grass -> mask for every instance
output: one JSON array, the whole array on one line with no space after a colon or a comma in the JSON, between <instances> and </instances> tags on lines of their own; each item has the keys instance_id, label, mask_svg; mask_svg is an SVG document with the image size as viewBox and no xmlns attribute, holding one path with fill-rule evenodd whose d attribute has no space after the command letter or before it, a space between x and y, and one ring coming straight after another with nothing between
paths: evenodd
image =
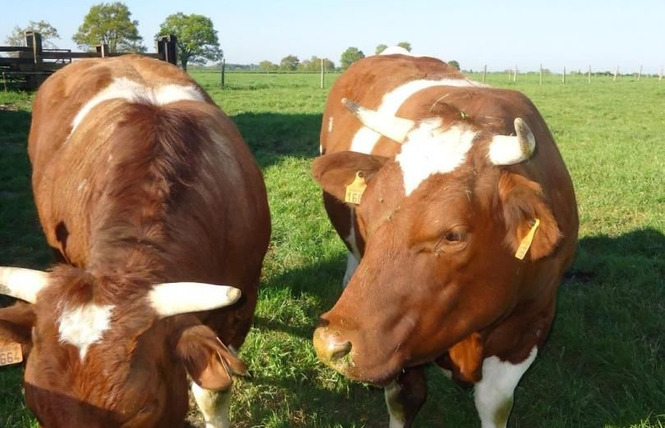
<instances>
[{"instance_id":1,"label":"grass","mask_svg":"<svg viewBox=\"0 0 665 428\"><path fill-rule=\"evenodd\" d=\"M560 291L557 317L548 343L518 388L509 427L544 427L663 428L665 424L665 217L665 108L665 82L625 77L614 83L611 77L596 77L589 86L584 76L570 76L565 86L553 75L539 86L537 75L519 76L516 83L509 82L505 74L488 75L488 84L522 90L534 101L550 126L569 168L576 187L581 219L579 250L574 266ZM349 382L316 361L310 339L318 316L330 308L340 293L346 253L324 214L319 189L309 176L310 161L317 155L321 113L333 75L327 75L326 89L319 89L319 75L275 75L228 73L226 89L220 88L218 74L198 73L194 75L238 125L265 173L273 221L272 243L266 260L255 324L241 352L253 375L236 383L232 414L236 427L386 427L387 418L382 391L370 386ZM32 205L28 163L23 145L29 124L29 95L0 93L0 114L0 264L46 268L50 259ZM479 427L470 390L458 388L433 368L429 372L429 398L415 423L419 427ZM20 390L20 368L0 368L0 426L18 428L37 426L25 408Z\"/></svg>"}]
</instances>

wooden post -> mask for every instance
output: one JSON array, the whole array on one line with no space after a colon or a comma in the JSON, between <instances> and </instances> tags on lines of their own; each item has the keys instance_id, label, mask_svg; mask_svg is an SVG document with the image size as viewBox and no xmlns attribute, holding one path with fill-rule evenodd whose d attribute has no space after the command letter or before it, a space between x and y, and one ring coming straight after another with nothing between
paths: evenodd
<instances>
[{"instance_id":1,"label":"wooden post","mask_svg":"<svg viewBox=\"0 0 665 428\"><path fill-rule=\"evenodd\" d=\"M320 88L323 89L324 87L325 82L324 81L324 60L325 59L321 58L320 63L321 68L320 81Z\"/></svg>"},{"instance_id":2,"label":"wooden post","mask_svg":"<svg viewBox=\"0 0 665 428\"><path fill-rule=\"evenodd\" d=\"M484 65L483 77L482 82L484 83L486 82L487 66L488 65Z\"/></svg>"},{"instance_id":3,"label":"wooden post","mask_svg":"<svg viewBox=\"0 0 665 428\"><path fill-rule=\"evenodd\" d=\"M562 84L564 84L566 83L566 68L565 65L563 69Z\"/></svg>"},{"instance_id":4,"label":"wooden post","mask_svg":"<svg viewBox=\"0 0 665 428\"><path fill-rule=\"evenodd\" d=\"M2 77L4 89L5 93L7 90L7 85L6 74L3 70L2 75Z\"/></svg>"},{"instance_id":5,"label":"wooden post","mask_svg":"<svg viewBox=\"0 0 665 428\"><path fill-rule=\"evenodd\" d=\"M176 51L177 37L174 35L161 35L157 42L158 53L161 59L172 64L177 65L177 49Z\"/></svg>"},{"instance_id":6,"label":"wooden post","mask_svg":"<svg viewBox=\"0 0 665 428\"><path fill-rule=\"evenodd\" d=\"M539 84L542 85L543 81L543 69L542 64L540 64L539 69Z\"/></svg>"},{"instance_id":7,"label":"wooden post","mask_svg":"<svg viewBox=\"0 0 665 428\"><path fill-rule=\"evenodd\" d=\"M588 68L588 82L590 85L591 81L591 65L589 65Z\"/></svg>"},{"instance_id":8,"label":"wooden post","mask_svg":"<svg viewBox=\"0 0 665 428\"><path fill-rule=\"evenodd\" d=\"M642 72L643 71L643 67L641 64L637 78L638 82L641 78Z\"/></svg>"},{"instance_id":9,"label":"wooden post","mask_svg":"<svg viewBox=\"0 0 665 428\"><path fill-rule=\"evenodd\" d=\"M42 39L41 34L31 31L27 31L25 34L26 39L26 43L28 47L32 48L32 52L33 62L35 64L34 71L41 71L41 64L43 63L42 54Z\"/></svg>"},{"instance_id":10,"label":"wooden post","mask_svg":"<svg viewBox=\"0 0 665 428\"><path fill-rule=\"evenodd\" d=\"M222 59L221 72L221 86L224 87L225 85L225 58Z\"/></svg>"},{"instance_id":11,"label":"wooden post","mask_svg":"<svg viewBox=\"0 0 665 428\"><path fill-rule=\"evenodd\" d=\"M613 81L616 81L618 76L619 71L619 67L618 64L615 70Z\"/></svg>"},{"instance_id":12,"label":"wooden post","mask_svg":"<svg viewBox=\"0 0 665 428\"><path fill-rule=\"evenodd\" d=\"M664 70L662 65L660 70L659 77L659 81L661 81L663 77L663 74Z\"/></svg>"},{"instance_id":13,"label":"wooden post","mask_svg":"<svg viewBox=\"0 0 665 428\"><path fill-rule=\"evenodd\" d=\"M517 82L516 81L516 77L517 77L518 70L517 66L515 66L513 78L513 83Z\"/></svg>"},{"instance_id":14,"label":"wooden post","mask_svg":"<svg viewBox=\"0 0 665 428\"><path fill-rule=\"evenodd\" d=\"M108 44L101 44L96 46L96 51L100 56L102 58L106 58L104 57L108 56L109 50Z\"/></svg>"}]
</instances>

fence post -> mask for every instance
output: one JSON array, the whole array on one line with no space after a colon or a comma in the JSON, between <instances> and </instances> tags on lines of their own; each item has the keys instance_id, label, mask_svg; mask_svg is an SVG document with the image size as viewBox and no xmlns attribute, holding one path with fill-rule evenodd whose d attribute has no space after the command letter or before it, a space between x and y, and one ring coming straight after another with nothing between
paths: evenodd
<instances>
[{"instance_id":1,"label":"fence post","mask_svg":"<svg viewBox=\"0 0 665 428\"><path fill-rule=\"evenodd\" d=\"M101 44L96 46L96 51L100 56L102 58L106 58L104 57L108 56L109 50L108 44Z\"/></svg>"},{"instance_id":2,"label":"fence post","mask_svg":"<svg viewBox=\"0 0 665 428\"><path fill-rule=\"evenodd\" d=\"M222 59L221 70L221 86L224 87L225 85L225 58Z\"/></svg>"},{"instance_id":3,"label":"fence post","mask_svg":"<svg viewBox=\"0 0 665 428\"><path fill-rule=\"evenodd\" d=\"M516 79L518 71L518 67L516 66L515 66L513 78L513 83L517 82L516 81Z\"/></svg>"},{"instance_id":4,"label":"fence post","mask_svg":"<svg viewBox=\"0 0 665 428\"><path fill-rule=\"evenodd\" d=\"M563 69L562 84L564 84L566 83L566 68L565 65Z\"/></svg>"},{"instance_id":5,"label":"fence post","mask_svg":"<svg viewBox=\"0 0 665 428\"><path fill-rule=\"evenodd\" d=\"M591 81L591 65L589 65L588 68L588 82L590 85Z\"/></svg>"},{"instance_id":6,"label":"fence post","mask_svg":"<svg viewBox=\"0 0 665 428\"><path fill-rule=\"evenodd\" d=\"M321 69L320 84L320 88L323 89L324 87L324 60L322 57L320 61Z\"/></svg>"},{"instance_id":7,"label":"fence post","mask_svg":"<svg viewBox=\"0 0 665 428\"><path fill-rule=\"evenodd\" d=\"M662 66L661 67L659 75L659 81L661 81L663 77L663 72L664 70Z\"/></svg>"},{"instance_id":8,"label":"fence post","mask_svg":"<svg viewBox=\"0 0 665 428\"><path fill-rule=\"evenodd\" d=\"M42 54L42 38L40 33L30 31L25 32L26 41L26 45L32 49L32 54L34 66L34 71L41 71L41 64L43 63Z\"/></svg>"},{"instance_id":9,"label":"fence post","mask_svg":"<svg viewBox=\"0 0 665 428\"><path fill-rule=\"evenodd\" d=\"M159 54L161 59L172 64L177 65L177 49L176 51L177 37L174 35L161 35L157 42L158 55Z\"/></svg>"},{"instance_id":10,"label":"fence post","mask_svg":"<svg viewBox=\"0 0 665 428\"><path fill-rule=\"evenodd\" d=\"M486 82L487 66L488 65L484 65L483 77L482 82L484 83Z\"/></svg>"},{"instance_id":11,"label":"fence post","mask_svg":"<svg viewBox=\"0 0 665 428\"><path fill-rule=\"evenodd\" d=\"M543 81L543 71L542 62L539 66L539 85L542 85Z\"/></svg>"},{"instance_id":12,"label":"fence post","mask_svg":"<svg viewBox=\"0 0 665 428\"><path fill-rule=\"evenodd\" d=\"M616 81L617 79L617 78L619 71L619 67L618 64L615 70L613 81Z\"/></svg>"},{"instance_id":13,"label":"fence post","mask_svg":"<svg viewBox=\"0 0 665 428\"><path fill-rule=\"evenodd\" d=\"M641 78L642 72L643 71L643 67L641 64L637 78L638 82Z\"/></svg>"}]
</instances>

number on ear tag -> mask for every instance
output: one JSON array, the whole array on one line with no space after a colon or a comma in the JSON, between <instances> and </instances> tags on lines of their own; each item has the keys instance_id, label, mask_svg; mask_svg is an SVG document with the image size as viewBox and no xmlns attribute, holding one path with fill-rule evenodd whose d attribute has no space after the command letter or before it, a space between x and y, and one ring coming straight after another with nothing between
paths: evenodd
<instances>
[{"instance_id":1,"label":"number on ear tag","mask_svg":"<svg viewBox=\"0 0 665 428\"><path fill-rule=\"evenodd\" d=\"M13 364L17 364L23 361L22 348L19 343L11 343L7 345L0 346L0 366L10 365Z\"/></svg>"},{"instance_id":2,"label":"number on ear tag","mask_svg":"<svg viewBox=\"0 0 665 428\"><path fill-rule=\"evenodd\" d=\"M346 203L359 204L362 196L367 186L365 181L363 171L358 171L353 182L346 186L345 201Z\"/></svg>"}]
</instances>

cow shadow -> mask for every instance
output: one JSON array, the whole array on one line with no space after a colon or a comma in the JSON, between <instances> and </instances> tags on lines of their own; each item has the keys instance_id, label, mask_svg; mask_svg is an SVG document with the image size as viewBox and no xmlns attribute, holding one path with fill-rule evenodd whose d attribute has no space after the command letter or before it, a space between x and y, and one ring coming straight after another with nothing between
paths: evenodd
<instances>
[{"instance_id":1,"label":"cow shadow","mask_svg":"<svg viewBox=\"0 0 665 428\"><path fill-rule=\"evenodd\" d=\"M281 158L289 156L293 157L310 158L317 156L319 152L319 136L322 114L288 114L266 113L241 113L231 117L234 121L258 162L261 168L264 169L278 162Z\"/></svg>"}]
</instances>

